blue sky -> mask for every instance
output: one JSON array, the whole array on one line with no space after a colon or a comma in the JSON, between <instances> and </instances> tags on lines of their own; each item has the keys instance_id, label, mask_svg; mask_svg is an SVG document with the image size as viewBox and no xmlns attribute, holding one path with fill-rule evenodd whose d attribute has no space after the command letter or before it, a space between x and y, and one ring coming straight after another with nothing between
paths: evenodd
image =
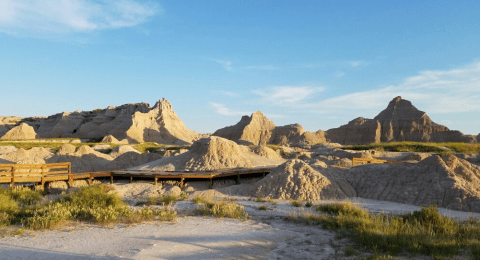
<instances>
[{"instance_id":1,"label":"blue sky","mask_svg":"<svg viewBox=\"0 0 480 260\"><path fill-rule=\"evenodd\" d=\"M436 122L469 134L479 134L480 127L480 1L330 1L234 0L198 1L169 0L149 1L121 0L41 0L0 0L0 87L1 93L0 116L46 116L64 111L89 110L128 103L147 102L152 105L163 96L169 100L179 116L190 129L205 133L238 122L241 116L260 110L278 125L299 123L312 132L337 127L359 116L372 118L388 105L389 100L400 95L428 114Z\"/></svg>"}]
</instances>

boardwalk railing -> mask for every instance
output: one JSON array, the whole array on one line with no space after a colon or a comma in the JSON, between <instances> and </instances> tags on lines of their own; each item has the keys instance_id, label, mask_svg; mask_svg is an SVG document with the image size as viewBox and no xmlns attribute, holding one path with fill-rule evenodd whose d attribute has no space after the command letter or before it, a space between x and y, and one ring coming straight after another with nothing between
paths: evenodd
<instances>
[{"instance_id":1,"label":"boardwalk railing","mask_svg":"<svg viewBox=\"0 0 480 260\"><path fill-rule=\"evenodd\" d=\"M63 179L68 179L68 176L71 175L71 162L66 162L64 163L36 164L0 164L0 183L10 183L10 187L14 187L16 183L41 183L42 187L43 187L45 183L50 181L54 181L60 178Z\"/></svg>"},{"instance_id":2,"label":"boardwalk railing","mask_svg":"<svg viewBox=\"0 0 480 260\"><path fill-rule=\"evenodd\" d=\"M56 181L67 181L71 188L75 180L87 180L91 185L95 178L110 178L110 183L113 183L114 177L129 178L132 183L134 178L153 179L156 186L159 179L164 180L175 179L180 181L179 185L182 189L185 180L200 179L209 180L211 189L213 186L213 178L231 178L235 179L236 183L240 184L240 176L244 175L259 174L264 177L273 170L276 166L266 166L247 168L221 169L209 171L193 171L179 172L157 171L127 170L119 170L81 173L71 173L71 162L65 163L37 164L0 164L0 183L9 183L12 188L18 183L41 183L41 188L44 189L45 183Z\"/></svg>"}]
</instances>

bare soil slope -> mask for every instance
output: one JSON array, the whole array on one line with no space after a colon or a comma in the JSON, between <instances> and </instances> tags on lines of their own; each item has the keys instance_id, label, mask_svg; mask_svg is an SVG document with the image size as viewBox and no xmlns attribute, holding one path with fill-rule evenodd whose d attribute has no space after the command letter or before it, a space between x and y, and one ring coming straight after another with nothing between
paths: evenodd
<instances>
[{"instance_id":1,"label":"bare soil slope","mask_svg":"<svg viewBox=\"0 0 480 260\"><path fill-rule=\"evenodd\" d=\"M248 147L238 145L234 142L220 137L212 136L207 138L203 138L193 144L190 151L177 156L165 158L140 166L131 168L132 169L141 170L164 171L201 171L219 169L243 167L251 167L267 165L277 165L285 161L279 158L268 158L252 153Z\"/></svg>"}]
</instances>

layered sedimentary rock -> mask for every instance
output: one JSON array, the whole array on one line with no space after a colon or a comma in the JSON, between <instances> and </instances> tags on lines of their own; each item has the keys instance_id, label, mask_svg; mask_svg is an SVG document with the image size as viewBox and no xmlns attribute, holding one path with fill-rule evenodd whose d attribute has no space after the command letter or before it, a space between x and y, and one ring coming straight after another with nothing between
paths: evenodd
<instances>
[{"instance_id":1,"label":"layered sedimentary rock","mask_svg":"<svg viewBox=\"0 0 480 260\"><path fill-rule=\"evenodd\" d=\"M30 126L24 123L21 123L21 124L11 129L5 134L0 138L2 140L31 140L36 138L36 134L33 128L33 127Z\"/></svg>"},{"instance_id":2,"label":"layered sedimentary rock","mask_svg":"<svg viewBox=\"0 0 480 260\"><path fill-rule=\"evenodd\" d=\"M381 125L379 121L370 119L366 119L362 117L360 117L351 121L346 125L344 125L338 128L331 129L326 132L326 137L329 141L334 143L349 144L362 144L375 143L380 142L381 132Z\"/></svg>"},{"instance_id":3,"label":"layered sedimentary rock","mask_svg":"<svg viewBox=\"0 0 480 260\"><path fill-rule=\"evenodd\" d=\"M222 137L227 139L232 140L240 144L251 145L264 145L268 143L272 135L272 132L275 127L275 124L259 111L258 111L249 116L243 116L239 122L235 125L223 128L216 131L213 135Z\"/></svg>"},{"instance_id":4,"label":"layered sedimentary rock","mask_svg":"<svg viewBox=\"0 0 480 260\"><path fill-rule=\"evenodd\" d=\"M35 131L38 138L51 138L70 137L90 139L100 139L109 136L106 140L121 140L120 143L153 142L166 144L187 145L200 138L200 135L188 129L173 110L171 104L164 99L157 102L152 109L148 103L128 104L117 107L111 106L105 109L99 109L92 111L76 111L72 113L61 113L47 117L35 117L22 119L21 122L30 125ZM10 130L10 128L4 123L0 129L0 133L4 128Z\"/></svg>"},{"instance_id":5,"label":"layered sedimentary rock","mask_svg":"<svg viewBox=\"0 0 480 260\"><path fill-rule=\"evenodd\" d=\"M472 143L477 141L476 136L464 135L459 131L451 131L445 126L434 123L425 112L418 110L411 102L400 97L396 97L391 101L386 109L381 112L373 119L366 119L361 117L351 121L349 123L338 128L331 129L326 132L326 139L332 142L344 144L363 144L383 142L404 141L429 142L467 142Z\"/></svg>"},{"instance_id":6,"label":"layered sedimentary rock","mask_svg":"<svg viewBox=\"0 0 480 260\"><path fill-rule=\"evenodd\" d=\"M324 132L320 130L314 133L305 131L302 126L298 124L294 124L283 126L275 126L275 124L259 111L250 116L243 116L239 122L236 125L230 126L217 130L213 135L222 137L236 142L240 144L249 145L263 145L267 144L290 145L311 145L323 142L325 141Z\"/></svg>"},{"instance_id":7,"label":"layered sedimentary rock","mask_svg":"<svg viewBox=\"0 0 480 260\"><path fill-rule=\"evenodd\" d=\"M342 171L345 177L356 191L358 197L427 206L432 204L454 210L458 210L480 212L480 167L472 164L465 160L460 159L453 155L447 155L442 157L433 155L417 163L411 164L382 164L358 166L351 169Z\"/></svg>"},{"instance_id":8,"label":"layered sedimentary rock","mask_svg":"<svg viewBox=\"0 0 480 260\"><path fill-rule=\"evenodd\" d=\"M188 129L173 110L171 104L167 100L163 99L157 103L151 110L145 113L139 112L135 112L132 119L133 122L131 127L125 132L125 136L120 136L119 140L124 138L138 142L154 142L166 144L186 145L194 142L200 138L200 135Z\"/></svg>"}]
</instances>

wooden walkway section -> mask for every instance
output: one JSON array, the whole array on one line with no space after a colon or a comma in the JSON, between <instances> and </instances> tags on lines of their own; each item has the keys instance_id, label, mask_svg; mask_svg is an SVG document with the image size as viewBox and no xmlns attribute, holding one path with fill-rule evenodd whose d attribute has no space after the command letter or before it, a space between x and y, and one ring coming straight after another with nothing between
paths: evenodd
<instances>
[{"instance_id":1,"label":"wooden walkway section","mask_svg":"<svg viewBox=\"0 0 480 260\"><path fill-rule=\"evenodd\" d=\"M175 172L163 171L165 172L152 171L130 170L123 170L105 171L82 173L71 173L71 162L65 163L37 164L0 164L0 183L8 183L12 189L17 183L34 183L41 186L40 188L44 189L45 184L54 181L67 181L70 187L75 180L86 180L92 185L94 178L110 178L110 183L114 183L114 178L129 178L131 183L135 179L152 179L155 185L161 180L178 180L182 189L186 180L209 180L211 189L213 186L213 180L221 178L230 178L235 180L239 185L241 176L249 175L262 176L264 177L272 171L277 166L266 166L251 168L221 169L213 171L197 171Z\"/></svg>"},{"instance_id":2,"label":"wooden walkway section","mask_svg":"<svg viewBox=\"0 0 480 260\"><path fill-rule=\"evenodd\" d=\"M408 162L398 161L394 161L377 159L359 158L353 158L352 161L352 167L354 167L358 165L370 164L374 164L393 163L397 164L402 163L406 163Z\"/></svg>"}]
</instances>

